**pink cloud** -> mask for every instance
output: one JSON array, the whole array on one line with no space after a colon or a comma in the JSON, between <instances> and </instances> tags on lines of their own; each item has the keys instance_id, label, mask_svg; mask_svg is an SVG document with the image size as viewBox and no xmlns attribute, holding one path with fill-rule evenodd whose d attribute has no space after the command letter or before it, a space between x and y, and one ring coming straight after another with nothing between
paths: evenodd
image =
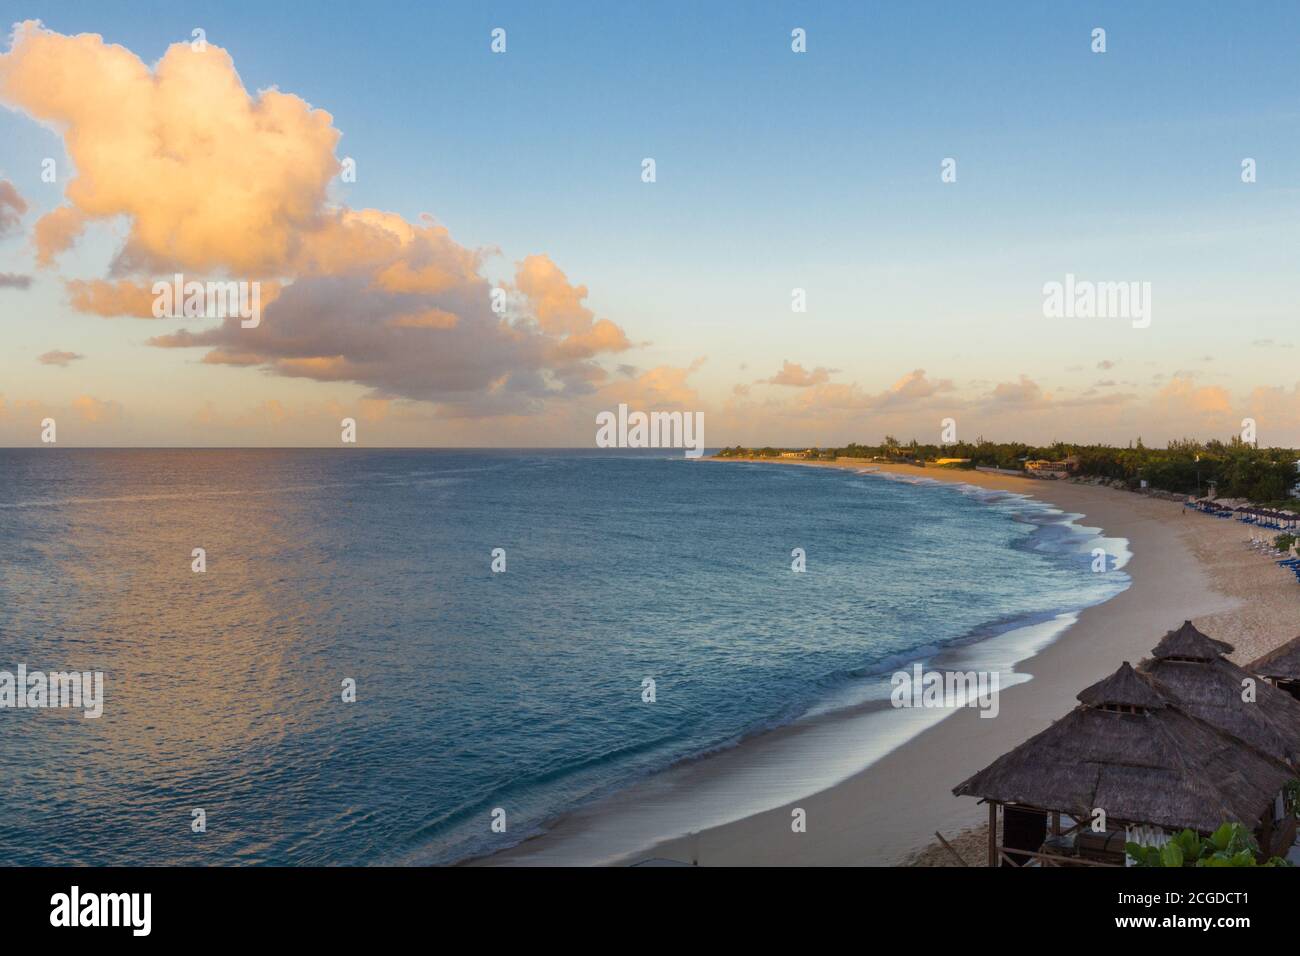
<instances>
[{"instance_id":1,"label":"pink cloud","mask_svg":"<svg viewBox=\"0 0 1300 956\"><path fill-rule=\"evenodd\" d=\"M783 360L782 368L773 376L767 379L760 380L759 384L768 384L804 388L826 383L831 375L838 370L821 367L814 368L810 371L805 369L801 364Z\"/></svg>"},{"instance_id":2,"label":"pink cloud","mask_svg":"<svg viewBox=\"0 0 1300 956\"><path fill-rule=\"evenodd\" d=\"M152 316L152 283L180 271L187 280L231 278L283 288L277 301L263 296L263 322L247 329L236 318L199 330L184 329L149 340L158 348L205 348L205 365L261 366L274 375L366 385L375 399L399 397L438 404L447 415L536 414L551 400L589 394L609 377L598 359L632 348L625 331L584 304L588 293L545 255L528 256L517 266L515 295L505 311L493 311L493 285L482 272L487 251L463 247L429 217L413 223L394 213L332 204L328 188L341 166L334 153L340 137L330 114L276 88L249 94L228 52L211 44L199 52L186 43L172 44L152 68L131 51L92 35L66 37L30 21L16 26L9 52L0 55L0 101L60 129L77 174L66 185L66 203L36 224L37 256L45 265L76 242L89 222L124 221L127 231L108 278L68 282L73 307L96 315Z\"/></svg>"}]
</instances>

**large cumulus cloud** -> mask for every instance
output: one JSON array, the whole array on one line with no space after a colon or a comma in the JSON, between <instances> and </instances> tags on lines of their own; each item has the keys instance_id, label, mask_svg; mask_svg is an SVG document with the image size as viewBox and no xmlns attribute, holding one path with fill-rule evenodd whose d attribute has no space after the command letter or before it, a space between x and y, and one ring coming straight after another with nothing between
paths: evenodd
<instances>
[{"instance_id":1,"label":"large cumulus cloud","mask_svg":"<svg viewBox=\"0 0 1300 956\"><path fill-rule=\"evenodd\" d=\"M16 26L8 52L0 55L0 100L60 130L76 173L66 182L66 203L41 218L33 228L38 262L49 267L96 221L125 221L126 237L105 277L68 281L72 307L94 314L147 317L151 283L181 272L186 278L264 281L273 293L258 328L242 328L239 319L155 336L151 344L167 348L204 348L206 364L264 367L270 374L367 385L375 396L436 402L450 416L536 411L549 397L590 393L608 378L598 358L632 347L623 329L586 306L587 293L544 254L526 257L499 296L484 273L485 251L460 246L445 227L379 210L350 208L331 199L331 185L341 166L335 154L340 135L330 115L296 96L273 89L248 93L227 50L174 43L152 68L131 51L94 35L64 36L31 21Z\"/></svg>"},{"instance_id":2,"label":"large cumulus cloud","mask_svg":"<svg viewBox=\"0 0 1300 956\"><path fill-rule=\"evenodd\" d=\"M220 325L199 332L185 330L152 338L152 344L170 348L208 347L203 361L213 364L264 366L274 374L328 381L351 381L371 386L378 395L447 403L449 412L486 414L494 410L517 414L536 409L543 399L560 392L583 393L603 374L586 362L559 359L555 350L562 345L527 319L504 320L491 309L490 289L485 280L459 282L437 294L394 292L375 287L370 276L306 277L285 288L257 329L242 328L238 316L223 320Z\"/></svg>"}]
</instances>

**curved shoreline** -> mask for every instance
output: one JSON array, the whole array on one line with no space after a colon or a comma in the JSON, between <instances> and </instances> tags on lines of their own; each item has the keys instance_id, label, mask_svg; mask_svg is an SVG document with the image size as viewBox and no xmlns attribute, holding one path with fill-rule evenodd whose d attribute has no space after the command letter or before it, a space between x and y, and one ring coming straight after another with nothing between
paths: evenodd
<instances>
[{"instance_id":1,"label":"curved shoreline","mask_svg":"<svg viewBox=\"0 0 1300 956\"><path fill-rule=\"evenodd\" d=\"M690 761L559 819L543 833L475 862L487 865L617 863L657 857L707 864L891 864L931 843L936 829L951 833L977 824L983 815L976 802L953 799L950 787L1071 708L1076 691L1113 669L1120 659L1140 659L1163 632L1186 618L1229 610L1232 600L1213 593L1198 575L1195 559L1185 552L1191 571L1176 562L1129 562L1130 586L1105 601L1041 624L1017 627L980 640L943 649L931 662L936 669L999 669L1004 675L998 718L989 721L970 708L942 711L897 710L872 701L829 710L741 741L737 746ZM943 482L955 482L1027 496L1059 510L1075 525L1083 518L1103 536L1125 538L1133 555L1187 551L1178 541L1181 506L1174 503L1094 486L977 472L876 465L875 470ZM667 840L650 836L681 793L689 793L707 824L699 831ZM765 810L737 815L736 808L757 788L788 800ZM822 771L838 764L838 778L813 781L797 775L814 761ZM807 812L807 833L791 833L790 812L796 804ZM863 463L771 462L862 470Z\"/></svg>"}]
</instances>

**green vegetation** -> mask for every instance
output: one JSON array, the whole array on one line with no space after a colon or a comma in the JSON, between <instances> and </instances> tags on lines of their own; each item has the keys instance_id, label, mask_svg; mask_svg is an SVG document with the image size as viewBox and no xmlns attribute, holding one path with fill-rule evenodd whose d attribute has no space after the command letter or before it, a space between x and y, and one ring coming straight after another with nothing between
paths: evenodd
<instances>
[{"instance_id":1,"label":"green vegetation","mask_svg":"<svg viewBox=\"0 0 1300 956\"><path fill-rule=\"evenodd\" d=\"M1300 780L1292 780L1286 784L1283 791L1284 801L1284 805L1287 811L1300 819Z\"/></svg>"},{"instance_id":2,"label":"green vegetation","mask_svg":"<svg viewBox=\"0 0 1300 956\"><path fill-rule=\"evenodd\" d=\"M1235 437L1228 442L1187 439L1172 442L1164 449L1146 447L1139 438L1127 448L1097 445L1075 445L1058 441L1048 446L1032 446L1021 443L996 443L979 438L973 443L962 442L947 445L921 444L914 439L906 443L887 435L879 445L850 444L841 448L817 450L816 458L844 457L915 463L931 462L940 458L970 458L971 466L1023 470L1025 460L1060 461L1072 456L1078 460L1074 473L1078 477L1107 479L1137 490L1145 480L1150 488L1175 493L1205 495L1213 485L1218 497L1240 498L1278 509L1300 510L1300 503L1288 496L1298 477L1295 466L1300 449L1258 448ZM739 447L721 450L720 457L779 457L782 450L773 448L753 450Z\"/></svg>"},{"instance_id":3,"label":"green vegetation","mask_svg":"<svg viewBox=\"0 0 1300 956\"><path fill-rule=\"evenodd\" d=\"M1257 862L1259 848L1249 830L1237 823L1225 823L1208 837L1203 838L1188 828L1175 836L1162 848L1150 847L1131 842L1126 844L1127 855L1140 867L1252 867L1260 865L1274 867L1293 865L1278 857L1273 857L1263 864Z\"/></svg>"}]
</instances>

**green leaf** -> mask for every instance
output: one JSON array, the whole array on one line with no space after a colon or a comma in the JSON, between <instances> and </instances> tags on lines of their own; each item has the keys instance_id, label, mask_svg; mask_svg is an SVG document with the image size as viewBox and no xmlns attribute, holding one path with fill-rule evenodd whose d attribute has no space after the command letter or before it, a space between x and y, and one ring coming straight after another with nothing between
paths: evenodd
<instances>
[{"instance_id":1,"label":"green leaf","mask_svg":"<svg viewBox=\"0 0 1300 956\"><path fill-rule=\"evenodd\" d=\"M1176 838L1185 858L1194 860L1200 857L1202 852L1202 842L1198 834L1190 829L1184 829Z\"/></svg>"},{"instance_id":2,"label":"green leaf","mask_svg":"<svg viewBox=\"0 0 1300 956\"><path fill-rule=\"evenodd\" d=\"M1160 854L1162 866L1175 868L1183 866L1184 858L1183 850L1177 841L1171 840L1161 849Z\"/></svg>"},{"instance_id":3,"label":"green leaf","mask_svg":"<svg viewBox=\"0 0 1300 956\"><path fill-rule=\"evenodd\" d=\"M1209 837L1210 841L1217 850L1222 851L1226 851L1233 836L1233 829L1234 825L1229 823L1224 823Z\"/></svg>"}]
</instances>

